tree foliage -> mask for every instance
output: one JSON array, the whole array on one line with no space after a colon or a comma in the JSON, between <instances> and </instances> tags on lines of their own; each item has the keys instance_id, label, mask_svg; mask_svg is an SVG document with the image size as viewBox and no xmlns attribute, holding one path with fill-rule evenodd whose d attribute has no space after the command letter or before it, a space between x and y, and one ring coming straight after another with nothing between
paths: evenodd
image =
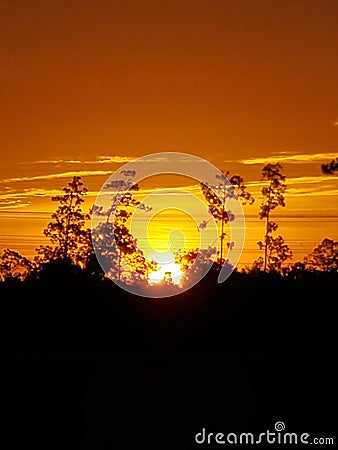
<instances>
[{"instance_id":1,"label":"tree foliage","mask_svg":"<svg viewBox=\"0 0 338 450\"><path fill-rule=\"evenodd\" d=\"M248 192L242 177L238 175L229 176L229 172L225 172L220 175L216 175L218 182L214 185L210 185L207 183L202 183L200 184L202 192L207 202L209 211L216 221L221 224L220 237L220 262L223 262L224 240L226 236L225 229L226 224L234 220L234 216L232 212L226 209L226 201L230 198L239 198L243 204L247 204L251 205L254 201L254 198L250 192ZM208 223L204 222L200 226L200 230L206 227Z\"/></svg>"},{"instance_id":2,"label":"tree foliage","mask_svg":"<svg viewBox=\"0 0 338 450\"><path fill-rule=\"evenodd\" d=\"M19 253L13 250L9 249L5 249L2 254L0 258L0 280L4 280L10 278L17 278L23 280L34 268L34 263Z\"/></svg>"},{"instance_id":3,"label":"tree foliage","mask_svg":"<svg viewBox=\"0 0 338 450\"><path fill-rule=\"evenodd\" d=\"M278 230L278 223L271 221L271 212L279 206L285 207L285 203L284 194L286 190L285 176L281 173L282 167L279 163L271 163L264 166L262 170L262 180L268 183L262 188L261 192L263 197L259 212L259 218L266 220L264 240L257 243L260 250L264 250L264 257L259 259L254 262L255 267L265 270L273 270L280 271L283 262L292 257L292 253L282 237L283 236L272 237L270 234Z\"/></svg>"},{"instance_id":4,"label":"tree foliage","mask_svg":"<svg viewBox=\"0 0 338 450\"><path fill-rule=\"evenodd\" d=\"M308 268L313 269L325 271L331 271L338 272L338 241L335 241L328 238L325 238L312 252L309 256L305 258L305 263Z\"/></svg>"},{"instance_id":5,"label":"tree foliage","mask_svg":"<svg viewBox=\"0 0 338 450\"><path fill-rule=\"evenodd\" d=\"M278 162L274 164L270 163L263 167L262 172L262 179L267 182L267 186L263 186L262 191L263 199L260 207L259 216L261 219L265 218L269 219L269 216L272 210L279 206L285 207L284 192L285 194L286 186L285 179L287 178L281 173L282 167Z\"/></svg>"},{"instance_id":6,"label":"tree foliage","mask_svg":"<svg viewBox=\"0 0 338 450\"><path fill-rule=\"evenodd\" d=\"M113 191L112 199L109 208L105 211L102 206L93 208L93 214L102 219L92 231L92 237L95 250L98 255L104 270L107 275L115 279L121 280L126 282L135 281L135 277L139 279L147 279L150 272L155 270L156 264L145 257L142 251L138 248L137 241L131 233L128 227L128 222L137 207L145 211L152 209L134 198L133 193L139 190L139 185L133 182L133 177L137 174L133 170L124 170L121 174L125 177L120 180L115 180L105 185L105 189L109 189Z\"/></svg>"},{"instance_id":7,"label":"tree foliage","mask_svg":"<svg viewBox=\"0 0 338 450\"><path fill-rule=\"evenodd\" d=\"M64 194L52 197L52 200L59 204L56 210L51 216L52 220L48 223L44 232L45 236L49 238L52 245L40 246L37 250L36 262L41 263L47 263L54 260L60 259L67 260L74 264L85 265L87 256L91 252L90 231L85 222L90 219L90 213L83 213L82 206L87 191L80 177L74 176L72 181L67 184L63 189Z\"/></svg>"},{"instance_id":8,"label":"tree foliage","mask_svg":"<svg viewBox=\"0 0 338 450\"><path fill-rule=\"evenodd\" d=\"M266 270L270 271L274 271L281 272L283 263L292 257L292 253L288 245L284 241L283 237L279 235L276 237L269 235L264 238L267 240L267 263ZM261 256L256 262L256 268L263 269L264 265L264 261ZM263 242L259 241L258 244L259 249L261 250L265 249L265 241Z\"/></svg>"},{"instance_id":9,"label":"tree foliage","mask_svg":"<svg viewBox=\"0 0 338 450\"><path fill-rule=\"evenodd\" d=\"M188 284L194 283L195 280L200 278L203 274L213 263L214 259L217 249L209 246L209 247L205 249L201 249L195 248L177 252L175 259L175 263L180 264L183 275L181 279L181 283L184 287L187 283Z\"/></svg>"},{"instance_id":10,"label":"tree foliage","mask_svg":"<svg viewBox=\"0 0 338 450\"><path fill-rule=\"evenodd\" d=\"M325 174L332 175L338 172L338 158L336 158L329 163L327 164L323 164L321 167L322 172Z\"/></svg>"}]
</instances>

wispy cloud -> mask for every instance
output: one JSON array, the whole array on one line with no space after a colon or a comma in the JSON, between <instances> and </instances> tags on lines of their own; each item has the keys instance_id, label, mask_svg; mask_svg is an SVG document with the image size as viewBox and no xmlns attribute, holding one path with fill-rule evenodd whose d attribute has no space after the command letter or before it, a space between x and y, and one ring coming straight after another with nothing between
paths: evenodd
<instances>
[{"instance_id":1,"label":"wispy cloud","mask_svg":"<svg viewBox=\"0 0 338 450\"><path fill-rule=\"evenodd\" d=\"M293 184L314 183L319 183L324 182L328 183L337 184L338 182L338 178L334 177L324 176L302 176L300 177L287 177L287 179L286 180L288 184Z\"/></svg>"},{"instance_id":2,"label":"wispy cloud","mask_svg":"<svg viewBox=\"0 0 338 450\"><path fill-rule=\"evenodd\" d=\"M303 176L301 177L287 177L286 181L288 186L293 185L316 184L322 183L324 182L332 184L338 184L338 178L336 177L320 176ZM261 180L253 180L255 181L250 181L246 183L245 182L246 186L251 187L261 187L266 185L266 182Z\"/></svg>"},{"instance_id":3,"label":"wispy cloud","mask_svg":"<svg viewBox=\"0 0 338 450\"><path fill-rule=\"evenodd\" d=\"M126 163L134 161L136 158L137 157L118 156L99 156L98 159L97 163L102 164L117 163L121 164L122 163Z\"/></svg>"},{"instance_id":4,"label":"wispy cloud","mask_svg":"<svg viewBox=\"0 0 338 450\"><path fill-rule=\"evenodd\" d=\"M309 197L336 196L338 199L338 177L316 176L304 176L300 177L288 177L286 180L287 184L286 197ZM249 190L253 193L256 198L259 198L261 188L266 185L266 182L259 180L248 182L246 184Z\"/></svg>"},{"instance_id":5,"label":"wispy cloud","mask_svg":"<svg viewBox=\"0 0 338 450\"><path fill-rule=\"evenodd\" d=\"M237 162L248 165L263 164L274 163L278 162L292 164L299 164L324 161L331 160L337 157L338 152L334 153L325 153L303 154L293 154L284 152L286 153L276 153L275 155L263 157L254 157L240 160Z\"/></svg>"},{"instance_id":6,"label":"wispy cloud","mask_svg":"<svg viewBox=\"0 0 338 450\"><path fill-rule=\"evenodd\" d=\"M3 198L4 199L0 199L0 210L4 210L16 208L20 208L30 206L31 202L23 202L19 199Z\"/></svg>"},{"instance_id":7,"label":"wispy cloud","mask_svg":"<svg viewBox=\"0 0 338 450\"><path fill-rule=\"evenodd\" d=\"M94 176L107 175L111 174L111 171L103 170L87 170L85 171L70 171L58 173L31 176L17 177L8 178L0 180L1 184L7 183L22 182L26 181L47 180L63 178L71 178L75 176L83 177L86 176Z\"/></svg>"},{"instance_id":8,"label":"wispy cloud","mask_svg":"<svg viewBox=\"0 0 338 450\"><path fill-rule=\"evenodd\" d=\"M101 164L123 164L134 161L137 157L133 157L117 155L112 156L106 155L102 155L97 157L97 158L93 160L77 159L50 159L24 162L20 163L26 165L34 164L69 165L77 165L84 164L88 165Z\"/></svg>"},{"instance_id":9,"label":"wispy cloud","mask_svg":"<svg viewBox=\"0 0 338 450\"><path fill-rule=\"evenodd\" d=\"M75 160L55 159L49 159L47 160L42 160L21 162L20 164L24 165L39 164L50 164L54 165L67 164L80 164L84 162L81 160Z\"/></svg>"},{"instance_id":10,"label":"wispy cloud","mask_svg":"<svg viewBox=\"0 0 338 450\"><path fill-rule=\"evenodd\" d=\"M331 189L328 187L324 187L320 190L309 187L307 188L289 188L287 191L287 197L309 197L309 196L313 197L334 196L338 197L338 188L336 189Z\"/></svg>"},{"instance_id":11,"label":"wispy cloud","mask_svg":"<svg viewBox=\"0 0 338 450\"><path fill-rule=\"evenodd\" d=\"M15 191L8 193L4 192L0 193L0 201L9 201L12 199L18 200L27 198L36 197L52 197L62 195L62 190L58 189L28 188L21 190ZM87 197L96 197L99 192L97 191L87 191Z\"/></svg>"},{"instance_id":12,"label":"wispy cloud","mask_svg":"<svg viewBox=\"0 0 338 450\"><path fill-rule=\"evenodd\" d=\"M40 160L32 161L21 162L18 164L25 165L34 165L38 164L45 165L88 165L121 164L125 164L136 161L141 158L141 160L136 162L141 163L145 162L148 163L164 163L172 161L172 156L171 158L168 154L177 152L164 152L160 153L147 155L146 159L142 159L142 157L131 156L113 155L100 155L93 159L64 159L60 158ZM179 163L190 162L191 160L190 155L186 156L175 157L175 162ZM199 162L198 160L195 162Z\"/></svg>"}]
</instances>

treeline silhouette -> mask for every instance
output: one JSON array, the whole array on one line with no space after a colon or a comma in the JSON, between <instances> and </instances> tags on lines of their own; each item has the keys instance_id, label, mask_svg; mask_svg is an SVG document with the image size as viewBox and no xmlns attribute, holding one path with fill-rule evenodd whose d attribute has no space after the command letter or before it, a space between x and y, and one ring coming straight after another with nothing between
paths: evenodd
<instances>
[{"instance_id":1,"label":"treeline silhouette","mask_svg":"<svg viewBox=\"0 0 338 450\"><path fill-rule=\"evenodd\" d=\"M31 259L11 249L5 249L0 257L0 281L15 277L22 280L29 276L38 272L51 262L66 261L90 271L94 275L100 275L129 284L137 282L145 285L149 284L150 274L158 269L158 262L147 259L129 228L130 219L137 208L147 213L152 208L133 197L133 193L139 190L138 184L134 182L135 171L121 170L121 180L114 180L103 186L109 190L109 199L105 206L94 204L88 212L83 211L84 198L88 191L80 177L76 176L63 188L63 194L51 198L59 204L43 232L51 243L47 245L40 245ZM326 237L303 261L290 262L293 253L281 235L274 235L280 226L271 219L272 212L278 207L285 207L286 178L281 172L282 166L278 163L264 166L262 170L262 178L264 184L261 190L262 200L258 216L265 221L265 229L262 241L257 242L258 248L264 253L249 266L242 270L247 273L254 273L258 271L273 272L285 275L289 272L309 270L338 271L338 242ZM230 241L227 226L235 219L235 215L226 208L227 200L235 198L243 204L252 205L255 200L251 193L247 191L243 178L237 174L230 177L228 172L221 172L215 176L217 184L200 183L201 191L205 199L210 214L219 226L217 239L208 248L181 249L176 252L175 260L185 271L194 265L198 254L199 264L182 276L181 284L190 286L198 276L205 265L214 261L216 265L230 264L227 258L225 249L237 248L238 243ZM322 172L333 175L336 170L336 160L322 167ZM208 226L208 220L204 220L197 227L200 233ZM92 218L92 229L87 225ZM172 283L172 276L165 280Z\"/></svg>"},{"instance_id":2,"label":"treeline silhouette","mask_svg":"<svg viewBox=\"0 0 338 450\"><path fill-rule=\"evenodd\" d=\"M61 260L49 263L40 271L22 280L10 277L0 284L2 328L6 337L5 346L10 355L51 355L80 353L93 354L116 351L158 351L167 350L198 351L206 347L208 351L241 350L273 350L277 347L288 350L315 348L325 343L326 347L332 344L328 336L334 331L329 327L336 301L335 292L338 276L337 272L307 271L291 271L285 276L275 273L256 272L247 274L235 271L225 284L217 284L218 267L211 270L206 277L190 290L167 299L145 298L132 295L118 287L108 279L93 275L87 270ZM322 317L327 319L323 324Z\"/></svg>"}]
</instances>

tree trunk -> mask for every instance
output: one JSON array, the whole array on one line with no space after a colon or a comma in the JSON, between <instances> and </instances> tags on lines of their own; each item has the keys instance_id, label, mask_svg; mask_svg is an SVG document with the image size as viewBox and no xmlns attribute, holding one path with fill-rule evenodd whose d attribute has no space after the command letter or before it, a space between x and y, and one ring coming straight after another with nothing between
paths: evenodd
<instances>
[{"instance_id":1,"label":"tree trunk","mask_svg":"<svg viewBox=\"0 0 338 450\"><path fill-rule=\"evenodd\" d=\"M118 249L118 278L119 282L121 278L121 251L122 250Z\"/></svg>"},{"instance_id":2,"label":"tree trunk","mask_svg":"<svg viewBox=\"0 0 338 450\"><path fill-rule=\"evenodd\" d=\"M70 219L71 220L73 201L73 192L71 192L70 195L70 203L68 211L68 213L65 236L64 251L64 253L63 257L65 261L68 257L69 237Z\"/></svg>"},{"instance_id":3,"label":"tree trunk","mask_svg":"<svg viewBox=\"0 0 338 450\"><path fill-rule=\"evenodd\" d=\"M224 232L224 219L222 216L221 225L221 236L220 251L220 255L221 265L223 262L223 248ZM223 213L224 215L224 210Z\"/></svg>"},{"instance_id":4,"label":"tree trunk","mask_svg":"<svg viewBox=\"0 0 338 450\"><path fill-rule=\"evenodd\" d=\"M224 232L224 217L225 209L226 191L225 183L224 181L223 188L223 193L222 210L221 227L221 231L220 254L220 259L221 265L223 262L223 250Z\"/></svg>"},{"instance_id":5,"label":"tree trunk","mask_svg":"<svg viewBox=\"0 0 338 450\"><path fill-rule=\"evenodd\" d=\"M264 259L264 271L266 271L267 263L268 240L268 236L269 220L270 212L271 194L271 185L269 189L268 202L268 206L266 220L265 240Z\"/></svg>"}]
</instances>

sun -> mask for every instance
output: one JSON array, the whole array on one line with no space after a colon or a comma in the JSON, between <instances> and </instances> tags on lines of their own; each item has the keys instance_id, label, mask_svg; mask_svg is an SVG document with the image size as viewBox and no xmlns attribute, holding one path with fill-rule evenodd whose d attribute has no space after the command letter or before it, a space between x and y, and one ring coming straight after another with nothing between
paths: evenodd
<instances>
[{"instance_id":1,"label":"sun","mask_svg":"<svg viewBox=\"0 0 338 450\"><path fill-rule=\"evenodd\" d=\"M149 274L149 284L157 284L161 282L166 279L171 279L174 284L179 284L184 273L181 269L180 264L175 263L175 257L173 253L169 251L160 252L156 251L149 255L149 259L158 262L158 270L154 271Z\"/></svg>"}]
</instances>

